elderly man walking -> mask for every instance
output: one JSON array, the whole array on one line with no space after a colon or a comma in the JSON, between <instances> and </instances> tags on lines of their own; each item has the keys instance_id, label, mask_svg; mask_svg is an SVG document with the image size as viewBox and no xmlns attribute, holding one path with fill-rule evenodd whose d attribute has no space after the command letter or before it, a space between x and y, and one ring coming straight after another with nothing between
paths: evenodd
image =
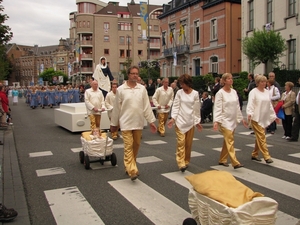
<instances>
[{"instance_id":1,"label":"elderly man walking","mask_svg":"<svg viewBox=\"0 0 300 225\"><path fill-rule=\"evenodd\" d=\"M150 126L152 132L156 132L156 127L154 123L156 119L155 118L150 105L146 88L137 82L139 74L139 68L136 66L131 66L127 71L128 79L123 85L119 86L117 90L112 113L111 122L111 132L116 132L119 125L122 133L124 144L124 164L126 173L130 176L131 180L135 180L139 175L138 169L136 164L136 160L140 144L141 137L144 124L144 118L149 122Z\"/></svg>"},{"instance_id":2,"label":"elderly man walking","mask_svg":"<svg viewBox=\"0 0 300 225\"><path fill-rule=\"evenodd\" d=\"M162 82L163 86L157 88L155 93L154 94L152 99L153 103L157 108L158 120L158 128L157 132L159 133L161 137L165 137L165 125L167 121L169 113L171 107L173 102L174 94L173 90L169 85L169 80L168 78L164 78Z\"/></svg>"},{"instance_id":3,"label":"elderly man walking","mask_svg":"<svg viewBox=\"0 0 300 225\"><path fill-rule=\"evenodd\" d=\"M87 110L88 115L90 119L91 125L91 130L98 128L100 129L101 112L105 110L105 104L104 97L101 90L100 91L98 87L98 83L95 79L91 84L91 88L87 89L85 92L85 102Z\"/></svg>"}]
</instances>

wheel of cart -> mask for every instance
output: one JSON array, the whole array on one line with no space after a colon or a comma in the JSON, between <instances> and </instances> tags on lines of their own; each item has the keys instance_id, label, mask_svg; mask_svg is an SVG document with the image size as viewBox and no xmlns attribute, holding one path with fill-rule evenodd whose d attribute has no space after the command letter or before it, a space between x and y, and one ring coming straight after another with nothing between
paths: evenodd
<instances>
[{"instance_id":1,"label":"wheel of cart","mask_svg":"<svg viewBox=\"0 0 300 225\"><path fill-rule=\"evenodd\" d=\"M109 130L110 129L106 129L101 135L102 138L96 138L92 139L91 136L92 136L90 131L82 133L81 140L83 150L79 152L79 157L80 163L84 164L85 169L90 169L90 163L99 162L103 166L105 161L110 161L112 166L116 166L117 162L117 158L115 153L113 151L113 140L107 136L109 136L108 132Z\"/></svg>"}]
</instances>

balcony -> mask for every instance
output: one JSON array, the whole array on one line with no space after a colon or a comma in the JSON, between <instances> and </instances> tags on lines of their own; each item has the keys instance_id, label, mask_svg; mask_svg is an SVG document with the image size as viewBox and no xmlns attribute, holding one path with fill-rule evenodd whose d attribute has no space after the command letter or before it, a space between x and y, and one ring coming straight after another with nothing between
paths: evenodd
<instances>
[{"instance_id":1,"label":"balcony","mask_svg":"<svg viewBox=\"0 0 300 225\"><path fill-rule=\"evenodd\" d=\"M187 45L182 45L178 46L170 48L164 49L164 56L167 57L173 57L173 53L176 52L177 52L177 55L189 53L189 46Z\"/></svg>"},{"instance_id":2,"label":"balcony","mask_svg":"<svg viewBox=\"0 0 300 225\"><path fill-rule=\"evenodd\" d=\"M80 43L81 46L93 46L92 40L81 40Z\"/></svg>"},{"instance_id":3,"label":"balcony","mask_svg":"<svg viewBox=\"0 0 300 225\"><path fill-rule=\"evenodd\" d=\"M84 60L92 60L92 54L88 54L84 53L81 55L81 59Z\"/></svg>"},{"instance_id":4,"label":"balcony","mask_svg":"<svg viewBox=\"0 0 300 225\"><path fill-rule=\"evenodd\" d=\"M160 49L160 43L150 43L150 49Z\"/></svg>"}]
</instances>

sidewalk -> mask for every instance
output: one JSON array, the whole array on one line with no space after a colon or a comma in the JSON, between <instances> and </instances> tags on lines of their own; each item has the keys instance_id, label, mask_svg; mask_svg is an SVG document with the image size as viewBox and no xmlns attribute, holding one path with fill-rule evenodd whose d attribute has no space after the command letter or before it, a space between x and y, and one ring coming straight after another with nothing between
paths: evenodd
<instances>
[{"instance_id":1,"label":"sidewalk","mask_svg":"<svg viewBox=\"0 0 300 225\"><path fill-rule=\"evenodd\" d=\"M0 128L0 141L5 144L0 145L0 175L2 182L0 182L0 201L8 208L14 208L18 212L18 216L8 224L18 225L30 225L30 222L28 210L23 184L20 170L13 132L13 126L9 126L8 128ZM9 223L0 223L1 224L7 224Z\"/></svg>"}]
</instances>

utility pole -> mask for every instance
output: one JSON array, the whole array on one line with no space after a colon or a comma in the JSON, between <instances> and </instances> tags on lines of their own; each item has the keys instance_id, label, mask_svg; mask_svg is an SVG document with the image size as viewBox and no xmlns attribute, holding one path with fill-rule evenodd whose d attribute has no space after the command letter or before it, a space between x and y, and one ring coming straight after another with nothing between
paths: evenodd
<instances>
[{"instance_id":1,"label":"utility pole","mask_svg":"<svg viewBox=\"0 0 300 225\"><path fill-rule=\"evenodd\" d=\"M147 62L148 66L148 80L150 77L150 23L149 10L150 12L149 7L149 0L148 0L147 5L148 3L147 7L148 21L148 30L147 45L147 61L148 63Z\"/></svg>"}]
</instances>

